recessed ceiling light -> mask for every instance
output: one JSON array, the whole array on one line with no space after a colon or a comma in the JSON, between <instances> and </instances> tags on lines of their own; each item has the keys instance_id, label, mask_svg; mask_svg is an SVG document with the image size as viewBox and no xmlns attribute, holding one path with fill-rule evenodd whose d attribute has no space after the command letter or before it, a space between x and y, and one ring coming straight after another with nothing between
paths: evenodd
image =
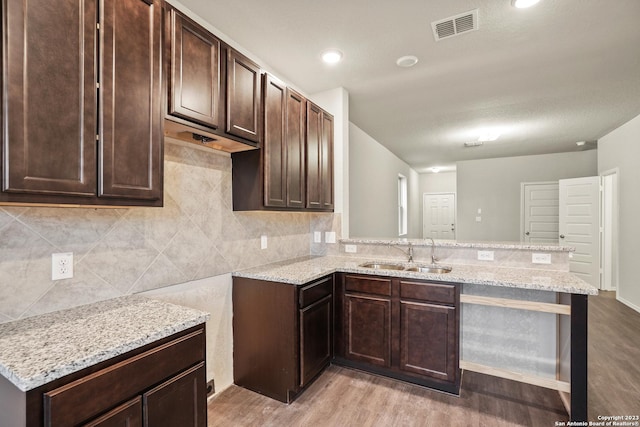
<instances>
[{"instance_id":1,"label":"recessed ceiling light","mask_svg":"<svg viewBox=\"0 0 640 427\"><path fill-rule=\"evenodd\" d=\"M512 0L512 5L517 8L528 8L533 6L539 2L541 0Z\"/></svg>"},{"instance_id":2,"label":"recessed ceiling light","mask_svg":"<svg viewBox=\"0 0 640 427\"><path fill-rule=\"evenodd\" d=\"M396 63L399 67L408 68L413 66L418 63L418 59L416 56L412 55L406 55L408 56L403 56L397 59Z\"/></svg>"},{"instance_id":3,"label":"recessed ceiling light","mask_svg":"<svg viewBox=\"0 0 640 427\"><path fill-rule=\"evenodd\" d=\"M339 62L342 60L343 54L342 52L336 49L327 49L329 50L325 50L322 54L322 60L326 63L330 64L334 64Z\"/></svg>"}]
</instances>

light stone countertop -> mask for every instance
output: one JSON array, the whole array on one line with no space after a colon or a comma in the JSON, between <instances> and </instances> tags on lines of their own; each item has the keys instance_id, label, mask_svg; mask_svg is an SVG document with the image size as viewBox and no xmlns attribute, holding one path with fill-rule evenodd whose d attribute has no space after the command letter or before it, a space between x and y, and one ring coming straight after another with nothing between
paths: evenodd
<instances>
[{"instance_id":1,"label":"light stone countertop","mask_svg":"<svg viewBox=\"0 0 640 427\"><path fill-rule=\"evenodd\" d=\"M470 241L442 240L434 239L435 247L450 248L494 249L538 251L553 252L574 252L575 248L558 244L542 243L501 242L487 241ZM412 246L420 247L430 247L432 242L428 239L393 239L371 238L349 238L340 240L340 244L365 245L394 246L407 246L410 242Z\"/></svg>"},{"instance_id":2,"label":"light stone countertop","mask_svg":"<svg viewBox=\"0 0 640 427\"><path fill-rule=\"evenodd\" d=\"M400 270L376 270L358 266L363 263L373 261L384 261L407 265L407 263L396 259L376 259L333 256L324 257L305 257L234 272L233 276L269 281L281 282L296 285L302 285L335 272L355 273L393 277L486 285L577 294L597 295L597 289L573 274L565 271L557 271L528 268L516 268L453 264L451 273L437 274L404 271ZM414 263L418 265L423 263Z\"/></svg>"},{"instance_id":3,"label":"light stone countertop","mask_svg":"<svg viewBox=\"0 0 640 427\"><path fill-rule=\"evenodd\" d=\"M21 390L28 391L54 380L205 322L210 314L198 310L132 295L56 312L32 317L0 325L0 373Z\"/></svg>"}]
</instances>

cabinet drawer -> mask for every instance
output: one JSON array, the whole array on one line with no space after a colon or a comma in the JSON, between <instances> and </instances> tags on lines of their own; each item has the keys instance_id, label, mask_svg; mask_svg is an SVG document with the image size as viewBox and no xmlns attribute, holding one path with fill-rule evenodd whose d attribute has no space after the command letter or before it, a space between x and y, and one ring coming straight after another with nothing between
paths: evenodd
<instances>
[{"instance_id":1,"label":"cabinet drawer","mask_svg":"<svg viewBox=\"0 0 640 427\"><path fill-rule=\"evenodd\" d=\"M318 301L327 296L332 294L332 280L330 276L326 278L308 285L301 288L299 296L299 307L304 308Z\"/></svg>"},{"instance_id":2,"label":"cabinet drawer","mask_svg":"<svg viewBox=\"0 0 640 427\"><path fill-rule=\"evenodd\" d=\"M348 291L358 292L381 295L387 296L391 296L391 280L389 279L371 277L361 276L355 276L347 275L345 279L345 290Z\"/></svg>"},{"instance_id":3,"label":"cabinet drawer","mask_svg":"<svg viewBox=\"0 0 640 427\"><path fill-rule=\"evenodd\" d=\"M204 329L200 329L183 336L77 380L44 394L45 425L76 425L97 415L119 404L123 398L130 398L195 364L205 359L205 338Z\"/></svg>"},{"instance_id":4,"label":"cabinet drawer","mask_svg":"<svg viewBox=\"0 0 640 427\"><path fill-rule=\"evenodd\" d=\"M421 300L447 304L455 304L456 300L456 286L447 284L424 283L414 282L400 281L400 297L405 298Z\"/></svg>"}]
</instances>

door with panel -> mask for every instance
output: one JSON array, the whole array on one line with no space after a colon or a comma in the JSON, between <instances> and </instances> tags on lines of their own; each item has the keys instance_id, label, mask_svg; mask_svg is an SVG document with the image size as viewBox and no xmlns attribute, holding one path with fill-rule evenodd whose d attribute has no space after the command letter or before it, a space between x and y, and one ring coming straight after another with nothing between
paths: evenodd
<instances>
[{"instance_id":1,"label":"door with panel","mask_svg":"<svg viewBox=\"0 0 640 427\"><path fill-rule=\"evenodd\" d=\"M455 193L424 193L423 198L423 238L430 237L436 239L455 239Z\"/></svg>"},{"instance_id":2,"label":"door with panel","mask_svg":"<svg viewBox=\"0 0 640 427\"><path fill-rule=\"evenodd\" d=\"M287 207L287 146L285 138L286 92L286 85L269 74L265 74L263 84L264 132L262 149L264 177L264 207Z\"/></svg>"},{"instance_id":3,"label":"door with panel","mask_svg":"<svg viewBox=\"0 0 640 427\"><path fill-rule=\"evenodd\" d=\"M558 182L529 182L521 184L521 241L528 243L558 243L559 227L559 186Z\"/></svg>"},{"instance_id":4,"label":"door with panel","mask_svg":"<svg viewBox=\"0 0 640 427\"><path fill-rule=\"evenodd\" d=\"M575 251L569 261L570 271L589 283L598 288L600 287L600 243L601 239L600 224L600 213L601 177L595 176L561 180L559 182L559 232L560 244L575 247Z\"/></svg>"}]
</instances>

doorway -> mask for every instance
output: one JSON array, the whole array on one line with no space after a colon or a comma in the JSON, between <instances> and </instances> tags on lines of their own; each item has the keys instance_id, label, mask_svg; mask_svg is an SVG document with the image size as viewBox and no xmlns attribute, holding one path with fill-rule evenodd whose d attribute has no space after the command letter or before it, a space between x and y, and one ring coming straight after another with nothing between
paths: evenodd
<instances>
[{"instance_id":1,"label":"doorway","mask_svg":"<svg viewBox=\"0 0 640 427\"><path fill-rule=\"evenodd\" d=\"M455 240L455 193L423 193L423 238L446 239Z\"/></svg>"},{"instance_id":2,"label":"doorway","mask_svg":"<svg viewBox=\"0 0 640 427\"><path fill-rule=\"evenodd\" d=\"M601 260L602 268L601 289L606 291L617 290L618 286L618 232L618 170L615 169L601 173L602 181L602 237Z\"/></svg>"}]
</instances>

